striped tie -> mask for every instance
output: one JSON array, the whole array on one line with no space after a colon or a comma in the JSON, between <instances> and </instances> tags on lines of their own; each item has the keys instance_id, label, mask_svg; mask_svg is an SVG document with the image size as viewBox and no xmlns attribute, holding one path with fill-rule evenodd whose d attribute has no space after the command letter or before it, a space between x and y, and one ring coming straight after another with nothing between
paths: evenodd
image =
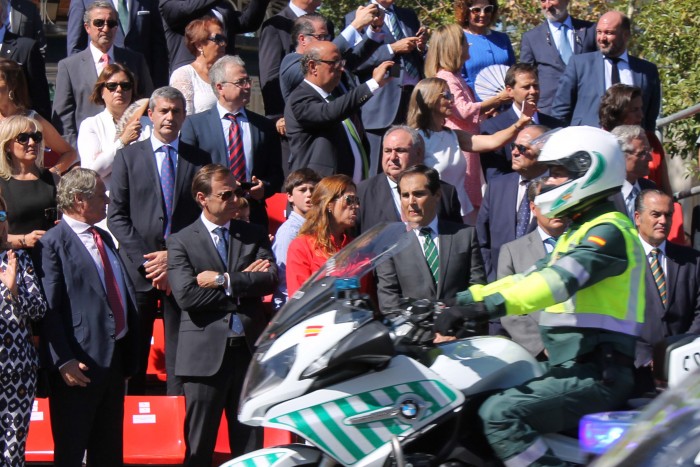
<instances>
[{"instance_id":1,"label":"striped tie","mask_svg":"<svg viewBox=\"0 0 700 467\"><path fill-rule=\"evenodd\" d=\"M424 240L423 247L426 259L435 283L437 284L439 276L439 258L436 246L432 237L432 229L429 227L422 227L420 233L425 237Z\"/></svg>"},{"instance_id":2,"label":"striped tie","mask_svg":"<svg viewBox=\"0 0 700 467\"><path fill-rule=\"evenodd\" d=\"M667 304L667 291L666 286L665 275L660 263L659 259L659 255L660 251L658 248L653 248L650 253L650 266L654 280L656 284L662 303L665 307Z\"/></svg>"},{"instance_id":3,"label":"striped tie","mask_svg":"<svg viewBox=\"0 0 700 467\"><path fill-rule=\"evenodd\" d=\"M388 25L391 32L396 42L406 37L402 30L395 11L392 7L391 9L386 10L385 21ZM410 54L403 57L403 65L407 73L413 78L420 79L420 73L411 59Z\"/></svg>"},{"instance_id":4,"label":"striped tie","mask_svg":"<svg viewBox=\"0 0 700 467\"><path fill-rule=\"evenodd\" d=\"M366 179L369 178L369 164L367 154L356 126L351 117L348 117L341 122L350 135L350 143L356 148L361 160L362 166L362 179ZM333 102L336 98L330 93L326 98L327 102Z\"/></svg>"},{"instance_id":5,"label":"striped tie","mask_svg":"<svg viewBox=\"0 0 700 467\"><path fill-rule=\"evenodd\" d=\"M241 127L236 115L228 113L224 117L231 122L228 133L228 156L229 168L234 177L238 181L245 181L247 176L246 171L246 164Z\"/></svg>"}]
</instances>

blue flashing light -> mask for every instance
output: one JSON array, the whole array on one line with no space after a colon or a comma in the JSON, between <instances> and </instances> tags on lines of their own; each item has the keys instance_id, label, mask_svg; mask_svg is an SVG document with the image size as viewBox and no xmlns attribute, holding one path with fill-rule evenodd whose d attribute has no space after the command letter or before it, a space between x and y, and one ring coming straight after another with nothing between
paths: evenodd
<instances>
[{"instance_id":1,"label":"blue flashing light","mask_svg":"<svg viewBox=\"0 0 700 467\"><path fill-rule=\"evenodd\" d=\"M348 278L339 278L335 280L335 286L336 292L342 292L352 290L360 290L360 280L356 277L350 277Z\"/></svg>"},{"instance_id":2,"label":"blue flashing light","mask_svg":"<svg viewBox=\"0 0 700 467\"><path fill-rule=\"evenodd\" d=\"M607 412L585 415L581 420L579 424L579 442L580 446L583 451L595 454L601 454L623 436L634 423L640 412L636 411L620 411L616 412Z\"/></svg>"}]
</instances>

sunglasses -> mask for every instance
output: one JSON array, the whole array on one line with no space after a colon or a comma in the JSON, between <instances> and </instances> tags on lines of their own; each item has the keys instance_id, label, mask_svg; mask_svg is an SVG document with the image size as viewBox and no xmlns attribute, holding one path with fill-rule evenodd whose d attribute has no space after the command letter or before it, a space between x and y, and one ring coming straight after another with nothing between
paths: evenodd
<instances>
[{"instance_id":1,"label":"sunglasses","mask_svg":"<svg viewBox=\"0 0 700 467\"><path fill-rule=\"evenodd\" d=\"M207 38L208 40L209 41L215 43L220 46L226 46L228 42L228 40L226 36L220 34L216 34L216 35Z\"/></svg>"},{"instance_id":2,"label":"sunglasses","mask_svg":"<svg viewBox=\"0 0 700 467\"><path fill-rule=\"evenodd\" d=\"M117 87L121 87L122 91L129 91L131 90L133 86L131 82L125 81L123 82L106 82L105 81L104 86L108 91L113 92L117 90Z\"/></svg>"},{"instance_id":3,"label":"sunglasses","mask_svg":"<svg viewBox=\"0 0 700 467\"><path fill-rule=\"evenodd\" d=\"M99 29L100 29L106 25L109 29L115 28L119 24L117 20L111 20L113 19L108 20L100 19L94 19L92 22L93 26Z\"/></svg>"},{"instance_id":4,"label":"sunglasses","mask_svg":"<svg viewBox=\"0 0 700 467\"><path fill-rule=\"evenodd\" d=\"M469 10L472 14L489 14L493 13L494 9L494 5L487 5L489 6L481 7L470 7Z\"/></svg>"},{"instance_id":5,"label":"sunglasses","mask_svg":"<svg viewBox=\"0 0 700 467\"><path fill-rule=\"evenodd\" d=\"M5 222L7 219L7 212L3 210L0 210L0 222Z\"/></svg>"},{"instance_id":6,"label":"sunglasses","mask_svg":"<svg viewBox=\"0 0 700 467\"><path fill-rule=\"evenodd\" d=\"M446 91L442 93L441 92L441 96L446 99L450 101L454 100L454 96L450 91Z\"/></svg>"},{"instance_id":7,"label":"sunglasses","mask_svg":"<svg viewBox=\"0 0 700 467\"><path fill-rule=\"evenodd\" d=\"M517 149L520 154L523 154L527 152L529 148L521 144L512 143L511 146L511 150L513 150Z\"/></svg>"},{"instance_id":8,"label":"sunglasses","mask_svg":"<svg viewBox=\"0 0 700 467\"><path fill-rule=\"evenodd\" d=\"M358 196L354 195L344 195L340 197L342 198L347 206L359 206L360 204L360 200Z\"/></svg>"},{"instance_id":9,"label":"sunglasses","mask_svg":"<svg viewBox=\"0 0 700 467\"><path fill-rule=\"evenodd\" d=\"M233 194L234 195L239 198L245 196L245 190L239 187L235 190L227 190L213 195L219 198L223 201L226 201L232 198Z\"/></svg>"},{"instance_id":10,"label":"sunglasses","mask_svg":"<svg viewBox=\"0 0 700 467\"><path fill-rule=\"evenodd\" d=\"M30 138L37 144L41 143L43 139L43 134L39 131L31 133L23 132L18 134L16 138L16 142L23 145L28 143Z\"/></svg>"}]
</instances>

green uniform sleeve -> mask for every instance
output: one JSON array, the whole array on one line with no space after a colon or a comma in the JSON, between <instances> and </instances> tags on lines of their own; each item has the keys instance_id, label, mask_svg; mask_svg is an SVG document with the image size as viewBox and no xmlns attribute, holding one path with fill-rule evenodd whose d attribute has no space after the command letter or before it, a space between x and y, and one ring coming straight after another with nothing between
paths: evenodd
<instances>
[{"instance_id":1,"label":"green uniform sleeve","mask_svg":"<svg viewBox=\"0 0 700 467\"><path fill-rule=\"evenodd\" d=\"M484 301L490 313L496 316L526 314L565 301L580 289L591 286L609 277L623 273L627 266L626 248L623 233L611 224L601 224L592 228L582 242L560 256L550 265L542 267L527 275L518 274L509 276L485 286L472 286L469 290L473 301Z\"/></svg>"}]
</instances>

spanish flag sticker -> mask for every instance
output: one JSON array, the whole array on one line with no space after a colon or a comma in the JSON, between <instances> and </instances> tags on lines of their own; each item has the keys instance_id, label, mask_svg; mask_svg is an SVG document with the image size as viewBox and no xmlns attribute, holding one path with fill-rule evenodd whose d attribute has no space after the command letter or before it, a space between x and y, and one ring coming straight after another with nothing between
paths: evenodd
<instances>
[{"instance_id":1,"label":"spanish flag sticker","mask_svg":"<svg viewBox=\"0 0 700 467\"><path fill-rule=\"evenodd\" d=\"M305 337L314 337L318 335L321 331L323 327L324 326L307 326L305 329Z\"/></svg>"},{"instance_id":2,"label":"spanish flag sticker","mask_svg":"<svg viewBox=\"0 0 700 467\"><path fill-rule=\"evenodd\" d=\"M606 240L598 236L596 236L592 235L587 238L587 241L594 243L602 247L606 245Z\"/></svg>"}]
</instances>

